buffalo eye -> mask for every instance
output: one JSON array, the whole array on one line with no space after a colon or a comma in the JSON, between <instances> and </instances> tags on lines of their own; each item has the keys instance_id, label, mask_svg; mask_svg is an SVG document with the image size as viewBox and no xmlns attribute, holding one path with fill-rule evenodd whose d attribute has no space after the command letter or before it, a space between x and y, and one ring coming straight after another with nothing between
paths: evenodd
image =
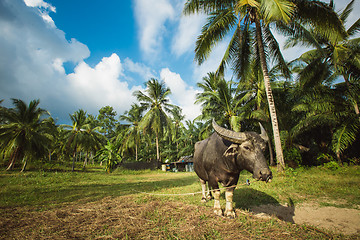
<instances>
[{"instance_id":1,"label":"buffalo eye","mask_svg":"<svg viewBox=\"0 0 360 240\"><path fill-rule=\"evenodd\" d=\"M244 149L249 151L250 149L250 147L248 146L243 146Z\"/></svg>"}]
</instances>

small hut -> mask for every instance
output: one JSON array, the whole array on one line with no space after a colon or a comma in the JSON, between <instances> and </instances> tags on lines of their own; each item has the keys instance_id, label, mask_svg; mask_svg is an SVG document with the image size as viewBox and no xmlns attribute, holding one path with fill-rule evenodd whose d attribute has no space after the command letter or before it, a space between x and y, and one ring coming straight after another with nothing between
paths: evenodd
<instances>
[{"instance_id":1,"label":"small hut","mask_svg":"<svg viewBox=\"0 0 360 240\"><path fill-rule=\"evenodd\" d=\"M170 164L172 169L175 171L181 171L192 172L194 171L193 164L193 156L191 155L187 156L185 156L181 157L178 161L174 162L173 162Z\"/></svg>"}]
</instances>

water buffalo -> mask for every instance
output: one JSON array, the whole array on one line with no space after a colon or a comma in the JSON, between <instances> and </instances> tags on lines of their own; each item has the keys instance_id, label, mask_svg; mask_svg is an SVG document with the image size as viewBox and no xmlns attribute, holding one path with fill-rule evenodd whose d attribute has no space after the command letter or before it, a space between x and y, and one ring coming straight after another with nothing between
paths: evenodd
<instances>
[{"instance_id":1,"label":"water buffalo","mask_svg":"<svg viewBox=\"0 0 360 240\"><path fill-rule=\"evenodd\" d=\"M238 181L240 172L244 170L251 172L256 180L270 181L272 177L272 173L269 168L262 152L265 150L268 137L261 125L261 134L253 132L236 132L220 127L213 120L212 124L215 131L210 137L202 141L196 142L193 159L194 163L194 169L200 180L202 187L202 201L213 198L210 190L212 190L214 195L214 210L215 214L222 216L222 212L219 199L220 197L219 182L226 188L225 197L226 199L225 216L232 218L236 216L233 207L233 192ZM206 185L207 181L209 191L206 192Z\"/></svg>"}]
</instances>

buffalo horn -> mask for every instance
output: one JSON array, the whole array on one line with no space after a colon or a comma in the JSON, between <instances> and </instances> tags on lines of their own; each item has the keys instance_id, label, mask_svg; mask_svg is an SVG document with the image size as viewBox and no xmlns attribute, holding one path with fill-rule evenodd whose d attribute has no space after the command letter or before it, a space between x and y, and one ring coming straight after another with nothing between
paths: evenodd
<instances>
[{"instance_id":1,"label":"buffalo horn","mask_svg":"<svg viewBox=\"0 0 360 240\"><path fill-rule=\"evenodd\" d=\"M261 135L260 133L261 138L265 141L268 141L269 139L269 138L264 128L260 122L259 123L261 131Z\"/></svg>"},{"instance_id":2,"label":"buffalo horn","mask_svg":"<svg viewBox=\"0 0 360 240\"><path fill-rule=\"evenodd\" d=\"M223 128L218 125L217 124L213 118L212 125L216 133L223 138L230 141L235 143L239 143L239 144L245 141L247 138L245 133L232 131L225 128Z\"/></svg>"}]
</instances>

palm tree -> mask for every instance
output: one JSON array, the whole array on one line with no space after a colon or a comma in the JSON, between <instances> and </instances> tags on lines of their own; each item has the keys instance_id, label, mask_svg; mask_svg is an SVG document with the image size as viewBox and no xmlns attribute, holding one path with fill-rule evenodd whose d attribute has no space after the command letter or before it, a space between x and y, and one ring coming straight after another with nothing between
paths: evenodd
<instances>
[{"instance_id":1,"label":"palm tree","mask_svg":"<svg viewBox=\"0 0 360 240\"><path fill-rule=\"evenodd\" d=\"M196 99L196 103L202 103L202 120L210 120L214 118L235 131L240 131L241 126L240 125L239 117L237 115L237 111L239 102L235 100L236 93L234 88L232 86L232 82L227 82L224 78L219 76L214 73L208 73L208 75L203 78L203 82L198 83L198 87L203 89L203 92L197 94Z\"/></svg>"},{"instance_id":2,"label":"palm tree","mask_svg":"<svg viewBox=\"0 0 360 240\"><path fill-rule=\"evenodd\" d=\"M125 148L129 148L131 144L135 144L135 161L138 161L138 147L140 143L140 134L141 132L139 124L142 119L142 113L144 110L142 107L137 104L132 104L130 110L125 112L124 114L120 116L120 120L126 121L132 125L126 130L123 142L123 151Z\"/></svg>"},{"instance_id":3,"label":"palm tree","mask_svg":"<svg viewBox=\"0 0 360 240\"><path fill-rule=\"evenodd\" d=\"M106 137L100 133L101 131L101 127L96 125L96 123L94 120L95 118L91 115L89 115L86 120L86 124L83 126L84 134L84 138L82 144L81 144L84 151L85 149L86 153L86 154L83 166L84 170L85 169L89 157L89 153L92 156L101 148L106 141Z\"/></svg>"},{"instance_id":4,"label":"palm tree","mask_svg":"<svg viewBox=\"0 0 360 240\"><path fill-rule=\"evenodd\" d=\"M196 43L195 58L199 64L204 62L217 42L223 40L228 33L232 33L232 37L217 72L222 75L227 65L232 65L235 72L239 78L249 70L250 58L252 54L256 54L258 62L262 70L272 126L279 171L285 168L282 150L275 105L271 88L267 64L267 58L265 52L269 53L276 65L280 66L284 76L290 77L290 73L280 51L279 45L270 30L270 24L275 27L281 27L290 23L291 18L298 18L303 23L310 23L313 25L321 26L324 33L334 29L331 21L327 24L328 16L332 20L336 18L336 14L317 2L300 0L287 1L269 0L227 0L223 1L211 0L203 1L191 0L186 2L184 10L185 15L197 12L203 12L209 15L208 21L204 27ZM313 13L315 8L316 14Z\"/></svg>"},{"instance_id":5,"label":"palm tree","mask_svg":"<svg viewBox=\"0 0 360 240\"><path fill-rule=\"evenodd\" d=\"M352 104L347 95L346 87L342 84L333 84L337 77L333 72L331 66L325 62L317 61L310 61L309 64L318 66L310 71L309 65L305 64L298 64L299 72L298 86L295 97L298 100L292 110L300 117L298 123L293 127L292 132L293 137L302 136L304 133L315 132L315 135L321 135L322 139L315 142L321 142L322 146L326 145L329 150L335 154L339 162L341 162L341 155L355 140L360 128L358 116L354 111L350 111Z\"/></svg>"},{"instance_id":6,"label":"palm tree","mask_svg":"<svg viewBox=\"0 0 360 240\"><path fill-rule=\"evenodd\" d=\"M73 170L74 172L76 155L79 150L79 149L85 141L85 136L86 132L85 127L88 127L89 122L88 124L86 121L87 120L86 113L83 109L79 109L79 110L69 115L72 122L72 125L61 125L67 130L65 134L66 139L65 147L69 148L72 153L73 160L72 165L72 172Z\"/></svg>"},{"instance_id":7,"label":"palm tree","mask_svg":"<svg viewBox=\"0 0 360 240\"><path fill-rule=\"evenodd\" d=\"M134 94L137 98L143 108L148 111L144 116L140 124L140 128L146 132L150 130L155 134L156 148L157 160L160 161L159 142L159 138L163 133L165 128L172 128L171 119L167 116L166 112L170 112L174 105L169 104L169 100L167 97L171 92L169 88L165 87L165 83L152 78L145 83L147 87L144 94L142 91L135 91Z\"/></svg>"},{"instance_id":8,"label":"palm tree","mask_svg":"<svg viewBox=\"0 0 360 240\"><path fill-rule=\"evenodd\" d=\"M306 76L308 81L315 81L322 78L314 78L314 75L323 73L328 68L332 70L335 75L333 79L334 80L336 76L342 76L345 82L345 86L347 87L348 95L352 102L355 113L359 116L360 119L357 95L357 91L359 87L358 81L360 78L360 48L359 44L360 38L353 38L360 32L360 18L356 21L345 31L345 24L348 17L353 9L354 0L352 0L343 11L338 14L342 24L340 29L344 29L345 33L341 35L325 34L310 26L303 27L295 33L293 28L290 32L295 36L288 39L286 46L291 47L300 44L315 48L303 54L298 60L307 63L307 67L302 70L302 79L304 82ZM331 1L329 7L334 8L333 1Z\"/></svg>"},{"instance_id":9,"label":"palm tree","mask_svg":"<svg viewBox=\"0 0 360 240\"><path fill-rule=\"evenodd\" d=\"M0 127L0 142L2 150L10 159L10 163L7 169L8 170L12 169L17 160L22 159L23 161L23 166L21 171L25 171L27 162L44 156L47 152L47 150L53 139L49 129L52 127L51 121L44 116L51 116L46 110L38 107L40 100L35 100L31 101L28 106L22 100L16 99L11 99L16 108L1 108L1 113L4 123Z\"/></svg>"},{"instance_id":10,"label":"palm tree","mask_svg":"<svg viewBox=\"0 0 360 240\"><path fill-rule=\"evenodd\" d=\"M172 140L175 141L176 145L176 152L178 155L179 151L179 140L182 134L182 131L184 127L182 122L185 118L185 115L182 114L182 109L178 106L174 106L174 107L171 111L173 127Z\"/></svg>"},{"instance_id":11,"label":"palm tree","mask_svg":"<svg viewBox=\"0 0 360 240\"><path fill-rule=\"evenodd\" d=\"M218 41L223 39L229 31L235 28L233 35L219 67L218 72L222 74L227 64L232 64L238 76L243 74L249 69L250 41L256 42L256 51L259 57L264 79L265 86L273 129L274 137L279 169L283 171L284 163L275 106L270 85L270 79L268 73L266 56L265 55L264 39L265 35L272 54L276 60L284 66L283 70L286 72L285 62L280 53L278 45L267 24L272 21L281 21L288 22L294 11L294 5L289 1L277 1L273 0L253 1L239 1L235 0L231 1L198 1L192 0L185 4L184 13L192 13L202 11L210 15L207 23L203 28L202 32L196 44L195 57L200 65L207 58L212 48ZM253 23L255 23L255 39L254 34Z\"/></svg>"},{"instance_id":12,"label":"palm tree","mask_svg":"<svg viewBox=\"0 0 360 240\"><path fill-rule=\"evenodd\" d=\"M183 143L183 147L180 151L180 155L182 156L186 155L190 155L194 153L194 147L196 142L199 141L203 140L209 137L212 132L211 131L210 127L208 127L212 125L207 125L206 123L194 120L193 121L187 120L185 121L186 127L185 126L184 129L181 139Z\"/></svg>"}]
</instances>

